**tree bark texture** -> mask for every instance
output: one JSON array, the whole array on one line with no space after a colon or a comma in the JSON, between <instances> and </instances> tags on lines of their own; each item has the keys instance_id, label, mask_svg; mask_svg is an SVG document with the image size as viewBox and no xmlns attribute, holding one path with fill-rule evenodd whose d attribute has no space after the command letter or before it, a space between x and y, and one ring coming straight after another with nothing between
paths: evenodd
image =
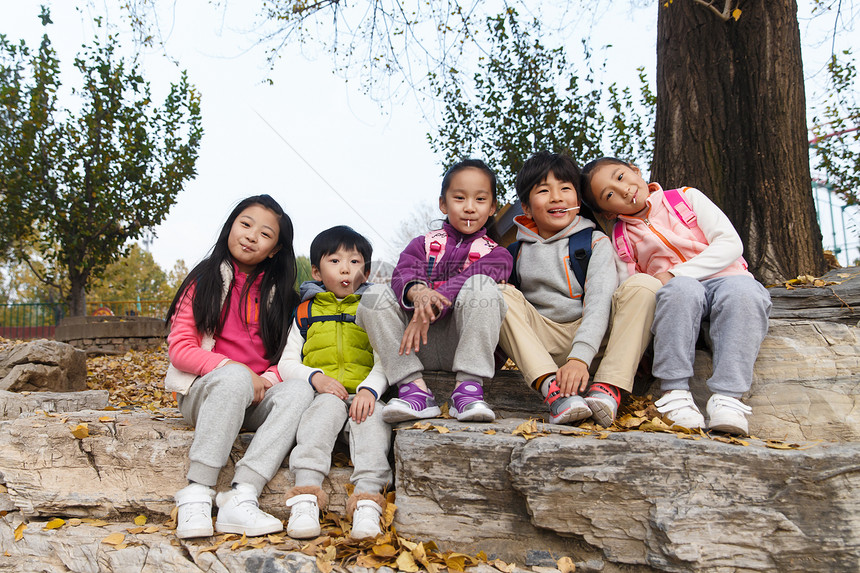
<instances>
[{"instance_id":1,"label":"tree bark texture","mask_svg":"<svg viewBox=\"0 0 860 573\"><path fill-rule=\"evenodd\" d=\"M792 0L742 0L731 4L741 10L740 19L724 21L710 9L691 0L658 3L656 147L652 177L667 189L687 185L702 189L727 214L741 236L751 271L764 283L774 283L803 274L820 275L826 269L822 247L822 238L813 203L808 153L804 83L796 2ZM720 10L728 0L714 2Z\"/></svg>"}]
</instances>

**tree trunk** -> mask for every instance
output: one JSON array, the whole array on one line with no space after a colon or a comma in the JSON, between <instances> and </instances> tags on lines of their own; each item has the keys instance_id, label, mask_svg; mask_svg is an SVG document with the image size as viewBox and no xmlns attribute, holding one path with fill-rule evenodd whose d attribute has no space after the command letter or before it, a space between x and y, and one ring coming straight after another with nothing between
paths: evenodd
<instances>
[{"instance_id":1,"label":"tree trunk","mask_svg":"<svg viewBox=\"0 0 860 573\"><path fill-rule=\"evenodd\" d=\"M792 0L751 0L730 2L742 10L739 19L725 21L708 8L691 0L658 3L656 146L652 178L667 188L689 185L699 188L724 210L737 229L745 245L744 255L757 279L772 284L802 274L820 275L825 269L820 228L816 218L810 179L805 108L805 97L796 2ZM720 10L729 0L713 2Z\"/></svg>"},{"instance_id":2,"label":"tree trunk","mask_svg":"<svg viewBox=\"0 0 860 573\"><path fill-rule=\"evenodd\" d=\"M86 291L87 275L83 274L75 273L73 269L70 269L69 278L70 283L69 296L69 316L86 316Z\"/></svg>"}]
</instances>

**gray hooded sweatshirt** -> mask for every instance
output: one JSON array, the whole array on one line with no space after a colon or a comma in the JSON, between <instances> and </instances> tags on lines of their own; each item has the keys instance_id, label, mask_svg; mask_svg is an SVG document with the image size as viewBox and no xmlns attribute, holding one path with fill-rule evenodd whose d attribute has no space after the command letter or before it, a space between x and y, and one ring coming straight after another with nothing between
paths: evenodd
<instances>
[{"instance_id":1,"label":"gray hooded sweatshirt","mask_svg":"<svg viewBox=\"0 0 860 573\"><path fill-rule=\"evenodd\" d=\"M569 323L582 319L573 341L569 357L577 359L590 366L609 325L612 295L618 284L614 252L609 238L599 230L592 233L592 253L587 271L585 295L568 263L569 255L569 237L579 231L588 228L595 229L595 223L578 215L569 226L547 239L541 238L533 221L526 216L519 216L514 220L518 228L517 240L521 241L521 247L515 263L520 282L520 291L541 315L557 323Z\"/></svg>"}]
</instances>

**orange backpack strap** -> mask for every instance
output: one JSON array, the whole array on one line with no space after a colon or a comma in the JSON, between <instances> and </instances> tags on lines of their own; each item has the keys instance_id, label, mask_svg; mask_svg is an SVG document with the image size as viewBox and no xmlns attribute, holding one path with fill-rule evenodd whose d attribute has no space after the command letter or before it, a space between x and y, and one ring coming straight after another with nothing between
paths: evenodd
<instances>
[{"instance_id":1,"label":"orange backpack strap","mask_svg":"<svg viewBox=\"0 0 860 573\"><path fill-rule=\"evenodd\" d=\"M296 313L296 321L299 326L302 338L306 340L308 330L311 324L311 308L313 301L313 297L300 303L297 308Z\"/></svg>"}]
</instances>

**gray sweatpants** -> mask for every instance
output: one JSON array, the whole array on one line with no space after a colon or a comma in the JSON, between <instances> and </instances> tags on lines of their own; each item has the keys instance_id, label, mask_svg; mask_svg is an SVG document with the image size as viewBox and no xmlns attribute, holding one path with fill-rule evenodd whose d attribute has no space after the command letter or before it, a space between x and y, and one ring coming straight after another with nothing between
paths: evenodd
<instances>
[{"instance_id":1,"label":"gray sweatpants","mask_svg":"<svg viewBox=\"0 0 860 573\"><path fill-rule=\"evenodd\" d=\"M771 302L769 293L757 280L745 275L734 275L701 281L687 277L675 277L657 291L655 316L652 328L654 339L654 357L652 373L661 383L662 391L689 390L689 379L693 374L695 347L703 319L710 322L709 332L713 348L713 372L707 384L711 392L738 398L748 391L752 383L753 369L761 344L767 332Z\"/></svg>"},{"instance_id":2,"label":"gray sweatpants","mask_svg":"<svg viewBox=\"0 0 860 573\"><path fill-rule=\"evenodd\" d=\"M177 396L179 409L185 420L195 426L194 440L189 452L190 463L187 479L211 487L216 485L219 473L227 461L236 438L242 427L256 432L244 456L236 465L232 483L247 483L254 486L258 495L275 474L295 442L296 432L302 413L312 401L314 390L307 381L293 380L283 382L268 389L262 401L253 406L253 385L250 372L242 365L228 364L195 380L187 394Z\"/></svg>"},{"instance_id":3,"label":"gray sweatpants","mask_svg":"<svg viewBox=\"0 0 860 573\"><path fill-rule=\"evenodd\" d=\"M391 482L392 474L388 459L392 436L391 426L383 421L381 415L384 403L377 400L373 413L361 423L357 423L348 417L348 409L355 395L345 402L332 394L317 394L301 418L297 435L297 443L290 456L290 470L294 474L296 487L321 486L324 478L330 471L331 458L335 443L342 430L347 433L352 463L354 468L350 480L355 486L355 493L379 493Z\"/></svg>"},{"instance_id":4,"label":"gray sweatpants","mask_svg":"<svg viewBox=\"0 0 860 573\"><path fill-rule=\"evenodd\" d=\"M373 285L363 294L356 315L356 323L367 331L372 346L380 357L385 374L391 383L408 383L421 378L425 369L453 371L457 381L471 380L483 383L484 379L491 379L495 372L494 354L498 341L501 324L507 307L495 281L486 275L474 275L465 281L448 314L430 325L427 344L421 346L419 351L401 355L398 352L406 326L411 318L399 305L391 288L381 284Z\"/></svg>"}]
</instances>

